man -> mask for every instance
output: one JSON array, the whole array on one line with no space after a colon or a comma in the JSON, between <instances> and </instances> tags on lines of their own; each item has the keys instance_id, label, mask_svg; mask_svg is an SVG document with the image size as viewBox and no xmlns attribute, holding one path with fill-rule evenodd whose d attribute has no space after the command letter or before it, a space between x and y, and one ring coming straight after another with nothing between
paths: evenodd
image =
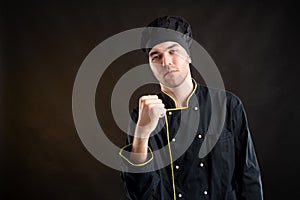
<instances>
[{"instance_id":1,"label":"man","mask_svg":"<svg viewBox=\"0 0 300 200\"><path fill-rule=\"evenodd\" d=\"M161 93L157 95L148 95L140 97L138 109L134 110L131 117L133 121L129 125L127 145L120 152L124 170L121 174L128 198L140 200L149 199L186 199L190 200L201 199L227 200L236 199L258 200L263 199L262 186L259 168L247 123L246 116L241 101L230 92L226 92L225 96L221 98L225 103L220 111L225 110L223 125L216 135L209 134L209 127L212 120L212 108L214 100L220 97L221 91L200 85L191 77L190 65L192 61L190 56L191 44L191 27L185 19L177 16L164 16L156 19L147 27L157 27L163 30L147 29L143 32L142 44L147 55L152 72L160 83ZM199 157L200 146L213 143L204 157ZM217 138L215 142L209 138Z\"/></svg>"}]
</instances>

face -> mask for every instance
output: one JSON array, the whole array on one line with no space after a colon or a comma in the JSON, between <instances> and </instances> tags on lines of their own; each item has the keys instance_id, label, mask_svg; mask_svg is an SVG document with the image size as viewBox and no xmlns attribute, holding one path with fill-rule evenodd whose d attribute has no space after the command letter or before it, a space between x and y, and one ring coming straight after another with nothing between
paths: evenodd
<instances>
[{"instance_id":1,"label":"face","mask_svg":"<svg viewBox=\"0 0 300 200\"><path fill-rule=\"evenodd\" d=\"M190 74L190 67L189 69L190 58L184 48L176 42L170 42L165 42L158 44L152 48L149 54L149 62L151 69L155 76L161 84L165 86L170 88L174 88L180 86L186 79Z\"/></svg>"}]
</instances>

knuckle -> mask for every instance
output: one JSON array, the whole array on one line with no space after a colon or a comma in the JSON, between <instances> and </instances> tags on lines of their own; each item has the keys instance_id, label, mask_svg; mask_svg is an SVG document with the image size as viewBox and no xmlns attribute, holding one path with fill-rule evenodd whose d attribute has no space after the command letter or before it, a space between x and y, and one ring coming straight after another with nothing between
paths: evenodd
<instances>
[{"instance_id":1,"label":"knuckle","mask_svg":"<svg viewBox=\"0 0 300 200\"><path fill-rule=\"evenodd\" d=\"M140 101L144 101L145 100L145 96L141 96L139 99Z\"/></svg>"}]
</instances>

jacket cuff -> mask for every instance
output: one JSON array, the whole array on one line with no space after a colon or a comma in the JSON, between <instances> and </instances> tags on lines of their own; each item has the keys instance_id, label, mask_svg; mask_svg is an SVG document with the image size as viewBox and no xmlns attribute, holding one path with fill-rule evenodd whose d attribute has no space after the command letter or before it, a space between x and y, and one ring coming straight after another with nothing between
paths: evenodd
<instances>
[{"instance_id":1,"label":"jacket cuff","mask_svg":"<svg viewBox=\"0 0 300 200\"><path fill-rule=\"evenodd\" d=\"M132 147L132 143L127 145L126 145L122 148L121 149L119 153L120 156L130 164L133 166L138 166L136 167L143 166L144 166L151 162L153 159L153 153L152 149L148 146L148 150L147 159L145 162L141 163L133 163L130 159L130 155Z\"/></svg>"}]
</instances>

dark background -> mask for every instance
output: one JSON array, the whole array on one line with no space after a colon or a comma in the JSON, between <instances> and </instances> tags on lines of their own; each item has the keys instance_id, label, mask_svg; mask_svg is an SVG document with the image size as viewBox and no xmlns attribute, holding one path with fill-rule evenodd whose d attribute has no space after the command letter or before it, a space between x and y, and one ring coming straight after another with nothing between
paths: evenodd
<instances>
[{"instance_id":1,"label":"dark background","mask_svg":"<svg viewBox=\"0 0 300 200\"><path fill-rule=\"evenodd\" d=\"M180 15L186 18L192 25L194 38L207 50L219 68L227 89L239 96L244 103L262 173L265 199L299 199L299 170L300 165L298 151L300 144L299 122L296 111L299 111L298 76L299 31L298 11L296 6L288 1L251 1L228 1L222 3L215 1L174 1L169 2L149 1L117 1L111 0L105 3L100 1L32 1L2 1L0 5L1 18L0 43L0 166L0 199L125 199L119 173L96 160L85 148L79 138L74 125L72 114L72 89L76 74L82 62L92 49L107 38L122 31L144 26L156 17L167 14ZM97 90L96 105L99 120L111 140L119 146L123 146L125 135L116 126L109 114L111 90L120 76L132 67L145 62L144 57L140 52L132 52L121 57L112 64L101 79ZM107 118L103 116L103 112L108 112ZM140 90L134 95L139 96Z\"/></svg>"}]
</instances>

